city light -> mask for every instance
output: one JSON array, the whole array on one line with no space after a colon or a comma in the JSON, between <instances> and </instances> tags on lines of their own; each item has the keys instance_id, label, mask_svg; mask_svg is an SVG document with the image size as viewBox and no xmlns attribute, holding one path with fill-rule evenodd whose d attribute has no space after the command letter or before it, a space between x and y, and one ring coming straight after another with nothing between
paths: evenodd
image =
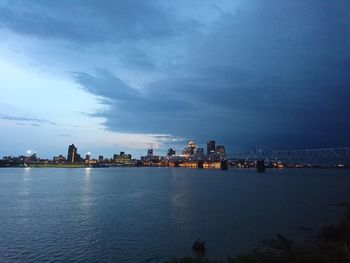
<instances>
[{"instance_id":1,"label":"city light","mask_svg":"<svg viewBox=\"0 0 350 263\"><path fill-rule=\"evenodd\" d=\"M215 140L211 140L206 143L206 150L198 145L191 139L182 151L175 150L174 148L169 148L165 156L158 155L152 147L146 150L146 154L138 159L132 158L132 155L122 151L118 154L114 154L111 158L106 158L102 155L92 156L89 150L84 157L79 153L78 148L73 144L69 145L67 155L65 156L61 154L50 159L42 159L37 156L35 151L31 150L26 150L26 155L22 155L17 157L11 156L4 156L0 161L0 167L63 167L70 168L115 167L176 167L206 169L219 169L226 170L229 168L247 168L265 171L264 167L275 169L321 167L344 168L350 167L348 163L343 163L350 157L350 147L338 148L313 149L285 151L263 150L259 149L257 152L251 151L246 154L227 154L224 145L217 145ZM324 165L316 162L303 162L300 157L309 157L320 156L320 152L324 155L324 159L334 160L333 164Z\"/></svg>"}]
</instances>

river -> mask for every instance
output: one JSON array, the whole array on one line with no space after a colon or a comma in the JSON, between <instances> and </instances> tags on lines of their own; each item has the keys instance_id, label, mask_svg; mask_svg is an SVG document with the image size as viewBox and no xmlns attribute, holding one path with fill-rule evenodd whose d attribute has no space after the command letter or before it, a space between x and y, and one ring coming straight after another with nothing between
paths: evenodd
<instances>
[{"instance_id":1,"label":"river","mask_svg":"<svg viewBox=\"0 0 350 263\"><path fill-rule=\"evenodd\" d=\"M174 257L192 255L191 246L193 241L199 238L207 240L207 257L220 259L246 252L259 245L263 239L273 238L278 232L298 240L302 240L312 235L313 231L300 230L300 227L317 229L324 225L337 222L344 212L344 208L335 204L350 201L350 170L304 169L290 169L272 170L268 169L266 173L257 173L253 170L230 169L227 171L179 168L80 168L73 169L55 168L1 168L0 173L0 262L76 261L131 262L161 261Z\"/></svg>"}]
</instances>

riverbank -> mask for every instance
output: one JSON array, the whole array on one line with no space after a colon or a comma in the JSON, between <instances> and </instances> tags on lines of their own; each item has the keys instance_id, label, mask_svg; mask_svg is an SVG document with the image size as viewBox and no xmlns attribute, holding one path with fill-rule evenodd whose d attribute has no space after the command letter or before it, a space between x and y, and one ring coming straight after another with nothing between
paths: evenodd
<instances>
[{"instance_id":1,"label":"riverbank","mask_svg":"<svg viewBox=\"0 0 350 263\"><path fill-rule=\"evenodd\" d=\"M273 239L262 242L261 246L253 249L250 253L234 257L230 257L225 261L221 261L210 259L200 255L196 257L187 257L179 259L174 259L164 262L171 263L217 263L221 262L234 263L350 263L350 203L338 204L347 208L347 209L342 219L337 224L324 227L311 239L303 243L297 243L279 234Z\"/></svg>"},{"instance_id":2,"label":"riverbank","mask_svg":"<svg viewBox=\"0 0 350 263\"><path fill-rule=\"evenodd\" d=\"M167 166L153 166L121 165L89 165L82 163L76 163L72 164L34 164L22 165L4 166L0 166L0 170L2 168L99 168L123 168L127 167L156 168L177 168L179 167ZM266 172L273 170L310 170L315 169L320 170L318 169L330 170L328 169L337 170L349 170L350 167L339 167L332 166L328 167L294 167L276 168L266 167ZM233 167L228 167L228 170L256 170L256 168L250 167L239 167L241 168ZM208 170L218 170L221 168L213 167L203 167L202 169ZM199 169L201 168L196 168L190 167L182 166L180 168L195 169Z\"/></svg>"}]
</instances>

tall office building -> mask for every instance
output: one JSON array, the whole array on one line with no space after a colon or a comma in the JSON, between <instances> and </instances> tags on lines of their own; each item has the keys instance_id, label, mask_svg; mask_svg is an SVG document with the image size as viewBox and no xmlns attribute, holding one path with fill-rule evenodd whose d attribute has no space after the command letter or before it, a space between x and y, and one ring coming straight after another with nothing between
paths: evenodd
<instances>
[{"instance_id":1,"label":"tall office building","mask_svg":"<svg viewBox=\"0 0 350 263\"><path fill-rule=\"evenodd\" d=\"M197 148L195 155L195 160L203 160L204 158L204 148Z\"/></svg>"},{"instance_id":2,"label":"tall office building","mask_svg":"<svg viewBox=\"0 0 350 263\"><path fill-rule=\"evenodd\" d=\"M215 149L216 142L212 140L213 141L208 141L207 144L207 155L210 155L211 153L215 153L216 147Z\"/></svg>"},{"instance_id":3,"label":"tall office building","mask_svg":"<svg viewBox=\"0 0 350 263\"><path fill-rule=\"evenodd\" d=\"M72 163L78 161L77 150L77 146L76 148L74 144L70 145L69 145L67 158L67 162L71 162Z\"/></svg>"},{"instance_id":4,"label":"tall office building","mask_svg":"<svg viewBox=\"0 0 350 263\"><path fill-rule=\"evenodd\" d=\"M216 148L216 152L221 154L225 154L225 147L221 145L217 145Z\"/></svg>"},{"instance_id":5,"label":"tall office building","mask_svg":"<svg viewBox=\"0 0 350 263\"><path fill-rule=\"evenodd\" d=\"M199 155L204 156L204 148L197 148L196 154Z\"/></svg>"},{"instance_id":6,"label":"tall office building","mask_svg":"<svg viewBox=\"0 0 350 263\"><path fill-rule=\"evenodd\" d=\"M189 141L188 146L188 152L191 154L189 155L193 155L196 148L196 145L194 141Z\"/></svg>"}]
</instances>

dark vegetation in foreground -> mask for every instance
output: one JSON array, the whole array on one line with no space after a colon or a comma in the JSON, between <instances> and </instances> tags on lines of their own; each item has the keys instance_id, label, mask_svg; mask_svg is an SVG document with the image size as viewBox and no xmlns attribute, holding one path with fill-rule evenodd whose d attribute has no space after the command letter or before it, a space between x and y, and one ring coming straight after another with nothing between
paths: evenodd
<instances>
[{"instance_id":1,"label":"dark vegetation in foreground","mask_svg":"<svg viewBox=\"0 0 350 263\"><path fill-rule=\"evenodd\" d=\"M187 257L180 259L174 259L166 262L171 263L208 263L217 262L240 263L350 263L350 203L346 204L347 210L343 218L338 224L325 227L320 230L313 239L306 243L299 244L292 241L279 234L278 233L274 240L264 241L261 247L254 249L250 253L232 258L231 257L224 261L213 260L203 257Z\"/></svg>"}]
</instances>

